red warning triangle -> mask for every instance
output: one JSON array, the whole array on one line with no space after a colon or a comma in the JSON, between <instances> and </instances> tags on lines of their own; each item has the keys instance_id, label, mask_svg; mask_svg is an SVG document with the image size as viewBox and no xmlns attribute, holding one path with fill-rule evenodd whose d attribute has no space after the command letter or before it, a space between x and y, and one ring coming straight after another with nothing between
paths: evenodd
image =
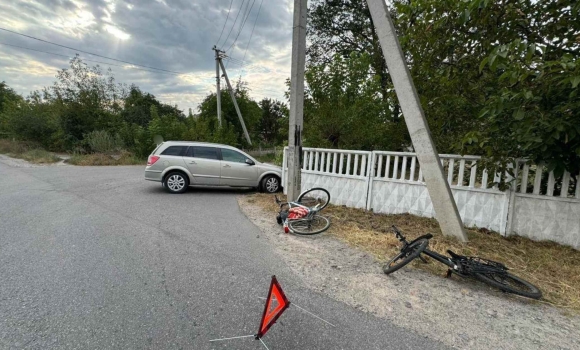
<instances>
[{"instance_id":1,"label":"red warning triangle","mask_svg":"<svg viewBox=\"0 0 580 350\"><path fill-rule=\"evenodd\" d=\"M262 318L260 324L259 331L256 335L256 338L261 338L277 320L285 310L289 307L290 303L286 297L280 285L275 276L272 276L272 279Z\"/></svg>"}]
</instances>

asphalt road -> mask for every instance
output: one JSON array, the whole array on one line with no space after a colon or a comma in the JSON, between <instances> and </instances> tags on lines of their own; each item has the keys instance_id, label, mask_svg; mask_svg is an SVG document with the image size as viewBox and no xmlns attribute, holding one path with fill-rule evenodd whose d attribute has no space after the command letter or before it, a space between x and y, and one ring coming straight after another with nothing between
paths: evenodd
<instances>
[{"instance_id":1,"label":"asphalt road","mask_svg":"<svg viewBox=\"0 0 580 350\"><path fill-rule=\"evenodd\" d=\"M144 181L142 167L80 167L58 166L26 168L12 167L0 162L0 349L261 349L263 344L250 338L211 343L210 339L256 333L263 306L271 275L276 274L290 300L337 325L333 328L296 308L290 308L263 339L270 349L443 349L441 344L312 291L282 263L265 240L259 238L260 232L239 210L235 197L248 192L244 190L220 189L193 189L182 195L171 195L164 192L159 184Z\"/></svg>"}]
</instances>

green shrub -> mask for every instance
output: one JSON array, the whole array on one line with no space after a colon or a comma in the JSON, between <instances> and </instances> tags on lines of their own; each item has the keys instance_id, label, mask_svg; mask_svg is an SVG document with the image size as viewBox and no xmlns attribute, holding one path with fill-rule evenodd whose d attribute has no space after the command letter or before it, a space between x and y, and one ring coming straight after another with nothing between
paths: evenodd
<instances>
[{"instance_id":1,"label":"green shrub","mask_svg":"<svg viewBox=\"0 0 580 350\"><path fill-rule=\"evenodd\" d=\"M86 134L84 140L92 152L97 153L102 153L106 154L117 153L123 150L124 146L123 142L119 134L112 135L108 132L104 130L98 130Z\"/></svg>"}]
</instances>

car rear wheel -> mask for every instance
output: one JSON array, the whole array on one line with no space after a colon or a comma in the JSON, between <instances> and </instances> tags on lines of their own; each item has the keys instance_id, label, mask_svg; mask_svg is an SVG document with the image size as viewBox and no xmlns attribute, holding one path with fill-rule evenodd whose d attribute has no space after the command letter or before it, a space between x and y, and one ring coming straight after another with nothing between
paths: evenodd
<instances>
[{"instance_id":1,"label":"car rear wheel","mask_svg":"<svg viewBox=\"0 0 580 350\"><path fill-rule=\"evenodd\" d=\"M278 177L271 175L265 177L262 181L262 185L261 187L263 192L268 193L275 193L279 191L281 186L280 185L280 180Z\"/></svg>"},{"instance_id":2,"label":"car rear wheel","mask_svg":"<svg viewBox=\"0 0 580 350\"><path fill-rule=\"evenodd\" d=\"M170 193L182 193L186 191L189 185L189 180L187 176L180 172L170 172L165 178L163 184L165 189Z\"/></svg>"}]
</instances>

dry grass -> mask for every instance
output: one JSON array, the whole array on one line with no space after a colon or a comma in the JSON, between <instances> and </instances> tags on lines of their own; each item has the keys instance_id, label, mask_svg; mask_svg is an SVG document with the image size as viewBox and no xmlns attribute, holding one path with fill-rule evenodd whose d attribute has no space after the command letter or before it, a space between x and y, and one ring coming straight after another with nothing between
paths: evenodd
<instances>
[{"instance_id":1,"label":"dry grass","mask_svg":"<svg viewBox=\"0 0 580 350\"><path fill-rule=\"evenodd\" d=\"M537 242L526 238L515 236L505 238L497 233L482 229L467 229L469 243L461 243L454 238L443 236L436 220L407 214L395 215L377 214L363 210L329 205L323 212L330 218L332 224L328 232L348 244L371 254L381 261L386 261L397 253L399 244L390 229L391 225L397 225L409 240L426 233L431 233L435 235L428 248L443 254L449 249L460 254L471 256L479 256L504 263L515 274L538 286L543 291L543 301L564 308L580 312L580 251L551 242ZM250 200L272 213L273 221L278 210L272 195L253 194ZM425 264L415 261L412 266L444 276L447 267L434 261Z\"/></svg>"},{"instance_id":2,"label":"dry grass","mask_svg":"<svg viewBox=\"0 0 580 350\"><path fill-rule=\"evenodd\" d=\"M54 163L62 160L54 154L42 149L37 145L33 143L7 140L5 139L0 139L0 153L5 154L11 157L16 158L23 159L32 163L40 164L43 163Z\"/></svg>"},{"instance_id":3,"label":"dry grass","mask_svg":"<svg viewBox=\"0 0 580 350\"><path fill-rule=\"evenodd\" d=\"M143 160L136 157L132 154L128 152L124 152L119 156L113 156L100 153L86 154L74 154L68 161L69 164L81 166L107 166L130 165L145 165L146 161Z\"/></svg>"}]
</instances>

